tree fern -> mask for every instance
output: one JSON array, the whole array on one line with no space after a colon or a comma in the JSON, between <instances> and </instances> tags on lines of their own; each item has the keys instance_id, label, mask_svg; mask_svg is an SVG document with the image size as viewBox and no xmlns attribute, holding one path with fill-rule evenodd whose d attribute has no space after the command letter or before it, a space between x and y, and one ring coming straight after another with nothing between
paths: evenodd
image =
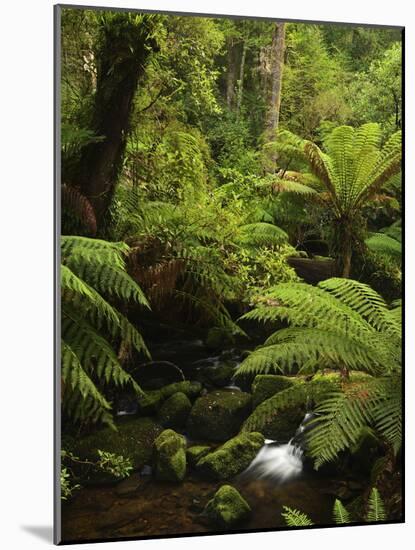
<instances>
[{"instance_id":1,"label":"tree fern","mask_svg":"<svg viewBox=\"0 0 415 550\"><path fill-rule=\"evenodd\" d=\"M311 429L306 434L308 450L317 468L325 462L335 459L340 452L353 447L360 438L363 428L370 426L397 451L401 444L402 433L401 422L402 411L401 396L401 328L399 306L391 310L379 295L368 286L351 280L334 278L322 282L316 287L300 283L290 283L278 285L258 298L256 308L243 317L273 324L277 321L288 323L289 327L275 332L245 359L237 370L236 377L268 372L312 374L320 369L330 368L350 377L350 384L340 383L336 386L319 387L318 379L302 385L287 389L263 402L245 422L244 429L255 430L263 421L284 408L301 404L311 400L318 404L316 417L310 424ZM352 381L353 371L365 371L369 376L363 380Z\"/></svg>"},{"instance_id":2,"label":"tree fern","mask_svg":"<svg viewBox=\"0 0 415 550\"><path fill-rule=\"evenodd\" d=\"M322 204L332 212L332 245L344 277L348 277L350 273L353 246L362 241L361 234L362 225L360 216L362 208L376 198L389 181L401 171L401 133L397 132L381 147L381 130L379 124L369 123L355 129L349 126L339 126L324 138L322 150L313 142L299 138L287 131L280 131L278 141L268 144L268 147L291 158L307 162L312 173L321 183L320 199Z\"/></svg>"},{"instance_id":3,"label":"tree fern","mask_svg":"<svg viewBox=\"0 0 415 550\"><path fill-rule=\"evenodd\" d=\"M115 343L127 345L148 356L148 351L142 338L136 329L120 311L107 300L113 297L148 307L147 301L140 288L126 272L125 255L129 249L124 243L114 243L81 237L62 237L62 248L61 284L62 292L62 319L61 323L62 345L63 410L75 421L83 423L92 422L112 423L111 406L105 395L108 386L129 387L139 395L143 392L121 364L114 347Z\"/></svg>"},{"instance_id":4,"label":"tree fern","mask_svg":"<svg viewBox=\"0 0 415 550\"><path fill-rule=\"evenodd\" d=\"M242 318L273 322L278 320L291 324L290 328L278 331L270 336L263 346L251 353L240 366L237 374L267 372L291 372L295 369L300 369L306 364L308 368L316 368L327 367L352 370L364 370L372 374L379 374L400 369L400 322L391 315L386 304L378 294L369 287L355 281L334 278L322 282L316 287L300 283L285 283L271 289L259 297L257 307Z\"/></svg>"}]
</instances>

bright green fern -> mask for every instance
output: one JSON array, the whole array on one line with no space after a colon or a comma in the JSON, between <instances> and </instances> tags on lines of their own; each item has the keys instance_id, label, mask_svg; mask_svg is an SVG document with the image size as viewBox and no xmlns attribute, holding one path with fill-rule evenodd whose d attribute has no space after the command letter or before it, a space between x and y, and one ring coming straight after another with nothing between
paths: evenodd
<instances>
[{"instance_id":1,"label":"bright green fern","mask_svg":"<svg viewBox=\"0 0 415 550\"><path fill-rule=\"evenodd\" d=\"M148 351L140 334L124 315L110 301L115 298L125 303L135 303L149 308L146 298L140 288L126 271L125 257L129 250L128 246L123 243L114 243L82 237L62 236L61 251L61 267L62 341L61 345L62 367L62 388L63 410L74 421L80 423L93 423L102 422L112 425L111 404L106 396L109 386L124 387L128 386L139 395L143 392L123 367L114 346L119 345L136 350L148 357Z\"/></svg>"}]
</instances>

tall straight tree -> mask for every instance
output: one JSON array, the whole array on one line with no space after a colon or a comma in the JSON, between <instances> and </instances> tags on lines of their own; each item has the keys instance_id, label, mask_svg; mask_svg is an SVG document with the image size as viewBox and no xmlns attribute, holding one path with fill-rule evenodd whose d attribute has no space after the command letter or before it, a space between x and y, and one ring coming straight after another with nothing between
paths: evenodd
<instances>
[{"instance_id":1,"label":"tall straight tree","mask_svg":"<svg viewBox=\"0 0 415 550\"><path fill-rule=\"evenodd\" d=\"M234 43L234 37L230 36L227 40L227 47L228 51L227 56L227 63L226 86L226 99L227 105L230 110L233 108L235 95L236 71L236 55Z\"/></svg>"},{"instance_id":2,"label":"tall straight tree","mask_svg":"<svg viewBox=\"0 0 415 550\"><path fill-rule=\"evenodd\" d=\"M97 71L97 85L94 98L91 127L96 135L102 136L102 140L88 144L82 151L76 183L93 206L99 230L102 226L109 207L123 158L133 104L133 100L139 81L143 77L151 52L157 48L154 33L159 16L149 15L140 15L108 12L101 19L100 38L96 53Z\"/></svg>"},{"instance_id":3,"label":"tall straight tree","mask_svg":"<svg viewBox=\"0 0 415 550\"><path fill-rule=\"evenodd\" d=\"M267 127L269 134L275 134L278 128L279 122L281 99L281 94L282 80L284 61L285 45L286 23L277 23L274 27L272 40L271 55L271 96L268 114Z\"/></svg>"}]
</instances>

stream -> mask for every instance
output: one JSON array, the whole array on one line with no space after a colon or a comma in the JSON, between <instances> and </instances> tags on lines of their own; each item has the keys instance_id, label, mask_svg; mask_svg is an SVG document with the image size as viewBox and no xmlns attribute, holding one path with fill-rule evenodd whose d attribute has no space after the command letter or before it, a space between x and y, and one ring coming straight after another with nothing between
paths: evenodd
<instances>
[{"instance_id":1,"label":"stream","mask_svg":"<svg viewBox=\"0 0 415 550\"><path fill-rule=\"evenodd\" d=\"M182 483L159 482L152 477L150 467L116 484L88 487L79 490L71 501L63 504L62 521L62 533L64 542L93 540L108 538L151 537L174 535L221 532L219 528L212 529L202 514L205 505L222 485L229 483L239 490L252 509L251 518L243 524L243 531L251 531L283 528L287 525L281 515L284 506L298 509L309 515L314 522L323 525L332 523L332 510L334 499L343 493L350 497L363 486L360 480L345 480L332 475L315 473L310 467L305 467L301 439L304 428L303 423L309 419L309 412L289 443L267 440L247 469L236 477L228 481L207 481L190 472ZM193 370L219 361L219 357L207 355L201 341L193 341L190 346L182 344L176 345L177 354L167 346L159 348L159 354L154 354L157 360L168 360L180 365L186 377L191 378ZM240 526L233 530L240 531Z\"/></svg>"}]
</instances>

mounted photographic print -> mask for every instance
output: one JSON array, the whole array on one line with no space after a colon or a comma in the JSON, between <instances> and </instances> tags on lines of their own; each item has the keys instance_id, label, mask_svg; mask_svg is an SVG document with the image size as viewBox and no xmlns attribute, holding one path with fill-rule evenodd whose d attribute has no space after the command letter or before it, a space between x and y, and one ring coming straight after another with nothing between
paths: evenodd
<instances>
[{"instance_id":1,"label":"mounted photographic print","mask_svg":"<svg viewBox=\"0 0 415 550\"><path fill-rule=\"evenodd\" d=\"M402 129L403 28L269 19L194 15L61 5L55 7L56 175L56 446L55 542L60 544L382 523L399 523L404 521L402 427L402 237L403 226Z\"/></svg>"}]
</instances>

